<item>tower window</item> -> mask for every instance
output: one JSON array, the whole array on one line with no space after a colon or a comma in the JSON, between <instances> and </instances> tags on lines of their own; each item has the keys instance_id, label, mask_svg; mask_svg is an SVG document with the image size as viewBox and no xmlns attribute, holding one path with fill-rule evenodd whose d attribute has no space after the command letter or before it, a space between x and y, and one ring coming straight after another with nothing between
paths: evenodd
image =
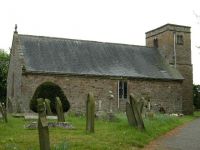
<instances>
[{"instance_id":1,"label":"tower window","mask_svg":"<svg viewBox=\"0 0 200 150\"><path fill-rule=\"evenodd\" d=\"M128 91L127 86L127 81L119 81L118 86L118 90L119 98L127 99L127 89Z\"/></svg>"},{"instance_id":2,"label":"tower window","mask_svg":"<svg viewBox=\"0 0 200 150\"><path fill-rule=\"evenodd\" d=\"M183 35L177 35L177 38L176 43L179 45L183 45L184 41L183 43Z\"/></svg>"}]
</instances>

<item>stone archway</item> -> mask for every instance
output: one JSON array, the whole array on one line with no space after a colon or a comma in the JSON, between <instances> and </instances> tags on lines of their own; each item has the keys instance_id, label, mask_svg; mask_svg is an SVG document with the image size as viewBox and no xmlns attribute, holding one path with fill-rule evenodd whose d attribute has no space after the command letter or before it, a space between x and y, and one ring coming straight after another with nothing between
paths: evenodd
<instances>
[{"instance_id":1,"label":"stone archway","mask_svg":"<svg viewBox=\"0 0 200 150\"><path fill-rule=\"evenodd\" d=\"M37 112L37 98L46 98L50 100L50 104L52 112L55 113L56 113L55 105L55 101L56 97L59 97L63 105L63 111L66 112L70 109L70 104L62 89L56 84L51 82L45 82L41 84L36 88L36 89L30 103L30 109L35 112Z\"/></svg>"}]
</instances>

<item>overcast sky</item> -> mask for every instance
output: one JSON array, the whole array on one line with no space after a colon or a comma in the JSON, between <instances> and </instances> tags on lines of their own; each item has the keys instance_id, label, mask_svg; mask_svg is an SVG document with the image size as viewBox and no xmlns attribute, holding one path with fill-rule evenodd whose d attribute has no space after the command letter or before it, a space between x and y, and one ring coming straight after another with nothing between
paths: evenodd
<instances>
[{"instance_id":1,"label":"overcast sky","mask_svg":"<svg viewBox=\"0 0 200 150\"><path fill-rule=\"evenodd\" d=\"M1 0L0 5L0 48L7 50L11 47L12 37L14 29L14 25L18 24L18 32L21 34L27 34L48 36L69 38L100 41L119 43L124 43L138 45L145 45L145 32L158 27L167 23L170 23L182 25L191 26L192 52L192 56L194 83L196 84L200 84L200 49L196 48L200 45L200 0L122 0Z\"/></svg>"}]
</instances>

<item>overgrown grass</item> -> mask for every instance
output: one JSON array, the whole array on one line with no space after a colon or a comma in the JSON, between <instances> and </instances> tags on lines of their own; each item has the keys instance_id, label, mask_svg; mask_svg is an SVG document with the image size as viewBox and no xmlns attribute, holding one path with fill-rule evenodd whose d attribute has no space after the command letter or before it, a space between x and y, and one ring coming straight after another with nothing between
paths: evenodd
<instances>
[{"instance_id":1,"label":"overgrown grass","mask_svg":"<svg viewBox=\"0 0 200 150\"><path fill-rule=\"evenodd\" d=\"M95 134L87 134L85 131L85 117L76 117L72 115L66 117L67 121L72 123L76 128L75 130L71 130L58 128L50 128L50 138L51 148L55 150L66 149L62 147L67 147L71 150L90 150L88 149L97 150L107 150L136 149L142 147L147 144L152 140L177 126L192 120L196 117L192 116L176 117L172 117L165 115L157 115L152 119L145 119L145 123L146 131L140 131L128 125L127 119L124 114L118 114L118 121L114 122L109 122L101 120L95 120ZM39 150L38 134L38 130L32 130L24 129L24 125L26 122L21 118L14 118L10 116L7 124L0 121L0 150ZM196 116L200 116L200 113L195 113Z\"/></svg>"}]
</instances>

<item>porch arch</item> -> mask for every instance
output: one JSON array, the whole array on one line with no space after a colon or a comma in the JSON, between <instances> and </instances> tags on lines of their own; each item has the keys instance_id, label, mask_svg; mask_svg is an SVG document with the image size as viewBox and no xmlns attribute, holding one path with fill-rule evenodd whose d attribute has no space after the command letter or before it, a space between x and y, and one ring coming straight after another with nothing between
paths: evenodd
<instances>
[{"instance_id":1,"label":"porch arch","mask_svg":"<svg viewBox=\"0 0 200 150\"><path fill-rule=\"evenodd\" d=\"M56 97L59 97L62 103L63 107L63 111L66 112L70 109L70 104L68 100L60 86L59 86L56 84L52 82L45 82L41 84L40 84L36 89L30 102L30 109L35 112L37 112L37 99L40 98L46 98L50 100L50 106L53 113L56 113L55 104Z\"/></svg>"}]
</instances>

